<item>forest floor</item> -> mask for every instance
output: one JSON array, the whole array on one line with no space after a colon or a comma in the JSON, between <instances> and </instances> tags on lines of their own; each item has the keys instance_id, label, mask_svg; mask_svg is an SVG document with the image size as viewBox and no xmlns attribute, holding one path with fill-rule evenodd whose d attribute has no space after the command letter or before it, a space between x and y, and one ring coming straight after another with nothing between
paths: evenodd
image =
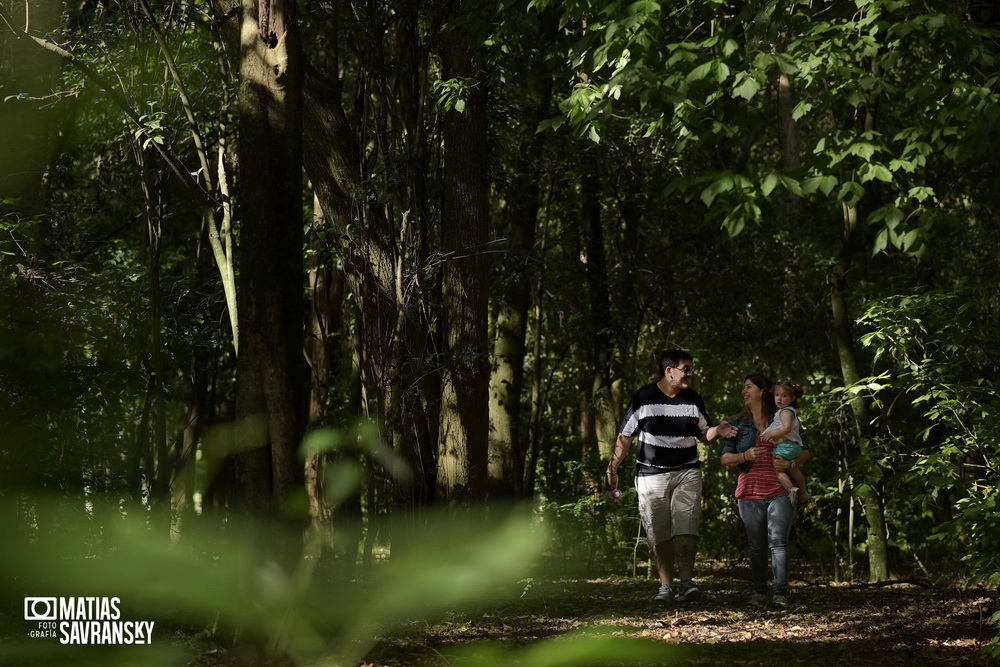
<instances>
[{"instance_id":1,"label":"forest floor","mask_svg":"<svg viewBox=\"0 0 1000 667\"><path fill-rule=\"evenodd\" d=\"M465 658L456 658L454 651L475 642L499 642L508 646L507 661L528 664L528 654L513 647L527 647L539 641L596 634L648 639L663 646L663 663L687 665L772 665L779 664L830 665L878 662L882 665L1000 665L1000 660L983 652L997 631L990 618L998 609L998 596L990 589L898 583L884 586L835 584L793 579L787 610L748 608L748 571L719 564L697 578L703 595L696 601L665 605L652 601L658 585L649 579L617 578L532 582L522 597L479 614L410 623L385 637L367 657L367 665L387 667L461 665L476 655L475 645L465 647Z\"/></svg>"},{"instance_id":2,"label":"forest floor","mask_svg":"<svg viewBox=\"0 0 1000 667\"><path fill-rule=\"evenodd\" d=\"M991 618L1000 608L1000 597L995 589L918 581L880 585L832 583L819 575L791 580L788 609L749 607L748 571L745 565L701 564L697 581L702 592L698 601L664 604L652 601L659 585L651 579L626 577L553 579L542 576L520 582L514 594L470 612L451 612L439 618L414 620L383 629L362 667L452 667L512 665L577 667L581 665L837 665L876 664L882 667L921 665L1000 665L1000 660L984 651L998 631ZM241 667L248 664L287 667L293 664L284 660L250 661L216 642L201 640L187 644L196 657L188 667ZM628 653L639 644L644 653Z\"/></svg>"}]
</instances>

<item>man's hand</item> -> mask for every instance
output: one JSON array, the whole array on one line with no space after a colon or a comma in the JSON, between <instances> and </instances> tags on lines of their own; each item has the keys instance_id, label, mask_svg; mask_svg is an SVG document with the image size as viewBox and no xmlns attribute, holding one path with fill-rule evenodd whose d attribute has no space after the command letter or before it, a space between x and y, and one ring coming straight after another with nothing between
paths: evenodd
<instances>
[{"instance_id":1,"label":"man's hand","mask_svg":"<svg viewBox=\"0 0 1000 667\"><path fill-rule=\"evenodd\" d=\"M605 480L607 489L609 492L618 488L619 480L619 476L617 472L609 469L605 474Z\"/></svg>"},{"instance_id":2,"label":"man's hand","mask_svg":"<svg viewBox=\"0 0 1000 667\"><path fill-rule=\"evenodd\" d=\"M605 478L609 499L615 502L619 502L622 494L618 489L619 477L617 472L610 469L608 469L605 474Z\"/></svg>"},{"instance_id":3,"label":"man's hand","mask_svg":"<svg viewBox=\"0 0 1000 667\"><path fill-rule=\"evenodd\" d=\"M730 438L735 437L738 433L738 429L730 424L728 421L722 421L717 428L717 435L726 438Z\"/></svg>"}]
</instances>

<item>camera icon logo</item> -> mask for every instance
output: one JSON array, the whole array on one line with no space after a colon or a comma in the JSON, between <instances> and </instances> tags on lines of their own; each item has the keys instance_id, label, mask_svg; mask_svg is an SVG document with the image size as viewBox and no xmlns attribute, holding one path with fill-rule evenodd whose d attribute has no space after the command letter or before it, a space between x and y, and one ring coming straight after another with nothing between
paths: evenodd
<instances>
[{"instance_id":1,"label":"camera icon logo","mask_svg":"<svg viewBox=\"0 0 1000 667\"><path fill-rule=\"evenodd\" d=\"M26 621L53 621L58 620L58 609L57 598L53 597L24 597L24 617Z\"/></svg>"}]
</instances>

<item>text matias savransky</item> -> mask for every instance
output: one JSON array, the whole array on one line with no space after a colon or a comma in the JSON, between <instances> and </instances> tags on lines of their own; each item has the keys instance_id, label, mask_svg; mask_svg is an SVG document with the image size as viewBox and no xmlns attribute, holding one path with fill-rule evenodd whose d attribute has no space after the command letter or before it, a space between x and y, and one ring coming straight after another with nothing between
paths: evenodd
<instances>
[{"instance_id":1,"label":"text matias savransky","mask_svg":"<svg viewBox=\"0 0 1000 667\"><path fill-rule=\"evenodd\" d=\"M121 620L120 597L25 597L25 620L39 623L38 628L27 633L32 637L58 638L60 644L151 644L154 621L135 621Z\"/></svg>"}]
</instances>

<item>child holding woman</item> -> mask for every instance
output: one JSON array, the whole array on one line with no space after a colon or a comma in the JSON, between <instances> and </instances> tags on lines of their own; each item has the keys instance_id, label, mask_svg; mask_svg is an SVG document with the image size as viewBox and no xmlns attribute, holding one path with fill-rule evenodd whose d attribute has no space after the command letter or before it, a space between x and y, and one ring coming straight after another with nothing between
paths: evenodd
<instances>
[{"instance_id":1,"label":"child holding woman","mask_svg":"<svg viewBox=\"0 0 1000 667\"><path fill-rule=\"evenodd\" d=\"M801 472L795 465L794 461L801 455L803 448L800 430L801 425L797 415L798 400L803 394L802 386L785 380L774 383L773 392L775 405L777 410L770 425L760 437L776 443L773 448L772 455L792 462L786 472L777 473L778 481L789 493L789 499L793 507L804 506L811 497L805 489L805 481Z\"/></svg>"}]
</instances>

